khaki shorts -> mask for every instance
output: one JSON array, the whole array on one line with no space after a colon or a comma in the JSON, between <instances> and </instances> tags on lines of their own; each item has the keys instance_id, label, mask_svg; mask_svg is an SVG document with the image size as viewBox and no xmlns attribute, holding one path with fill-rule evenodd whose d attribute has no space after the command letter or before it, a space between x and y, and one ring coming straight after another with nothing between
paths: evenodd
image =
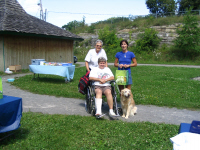
<instances>
[{"instance_id":1,"label":"khaki shorts","mask_svg":"<svg viewBox=\"0 0 200 150\"><path fill-rule=\"evenodd\" d=\"M95 89L100 89L104 95L104 92L108 89L112 90L111 89L111 86L101 86L95 85Z\"/></svg>"}]
</instances>

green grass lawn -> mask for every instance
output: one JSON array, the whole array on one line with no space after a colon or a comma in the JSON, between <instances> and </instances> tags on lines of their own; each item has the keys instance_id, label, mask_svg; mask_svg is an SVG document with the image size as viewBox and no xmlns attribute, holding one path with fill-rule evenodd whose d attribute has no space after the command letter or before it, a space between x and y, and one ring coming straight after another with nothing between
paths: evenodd
<instances>
[{"instance_id":1,"label":"green grass lawn","mask_svg":"<svg viewBox=\"0 0 200 150\"><path fill-rule=\"evenodd\" d=\"M199 110L200 106L200 81L192 80L192 78L200 76L200 69L196 68L169 67L147 66L140 66L132 68L132 73L133 81L132 90L134 98L136 104L151 105L161 106L174 107L178 108L185 109ZM22 89L27 90L31 92L41 94L52 95L60 97L78 98L84 100L85 96L78 92L78 83L81 76L84 75L86 70L84 66L76 69L73 81L66 84L63 77L51 75L40 75L40 79L31 80L33 77L33 75L29 75L16 79L12 84ZM116 68L110 67L115 75ZM119 94L118 96L118 102L119 100Z\"/></svg>"},{"instance_id":2,"label":"green grass lawn","mask_svg":"<svg viewBox=\"0 0 200 150\"><path fill-rule=\"evenodd\" d=\"M34 149L38 150L45 149L59 150L70 149L100 149L104 150L111 149L120 149L124 150L126 149L145 150L150 149L148 150L172 149L172 144L169 139L174 136L178 133L178 125L158 124L147 122L139 122L131 123L119 121L102 120L98 120L94 117L84 117L72 115L69 116L65 115L49 115L45 114L28 112L29 113L24 113L21 122L21 127L11 136L7 138L0 142L0 149L9 150L25 150ZM5 134L0 134L1 137Z\"/></svg>"},{"instance_id":3,"label":"green grass lawn","mask_svg":"<svg viewBox=\"0 0 200 150\"><path fill-rule=\"evenodd\" d=\"M162 124L146 122L133 122L133 123L116 120L106 120L102 119L98 120L94 117L86 117L71 115L52 115L28 112L29 113L24 113L21 122L21 127L11 136L1 141L0 142L0 149L10 150L15 149L86 149L129 149L148 150L172 149L173 146L169 139L170 138L178 134L178 130L179 126L168 124ZM192 78L200 76L200 69L192 68L163 67L149 66L139 66L132 69L132 75L134 84L132 86L132 90L136 104L151 105L171 107L176 107L182 109L186 109L199 110L200 104L200 81L192 80ZM58 96L59 97L79 98L84 100L85 96L80 94L78 91L78 83L81 76L85 74L85 67L75 68L74 80L66 84L63 77L51 75L40 75L40 79L31 80L34 75L28 75L17 78L12 84L20 88L34 93ZM111 69L115 75L116 68L111 67ZM6 134L0 134L1 139Z\"/></svg>"}]
</instances>

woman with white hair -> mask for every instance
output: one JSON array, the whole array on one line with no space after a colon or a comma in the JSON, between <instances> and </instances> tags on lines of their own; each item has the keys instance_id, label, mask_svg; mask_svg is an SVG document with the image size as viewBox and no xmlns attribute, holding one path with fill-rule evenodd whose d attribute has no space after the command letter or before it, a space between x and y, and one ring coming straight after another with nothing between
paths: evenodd
<instances>
[{"instance_id":1,"label":"woman with white hair","mask_svg":"<svg viewBox=\"0 0 200 150\"><path fill-rule=\"evenodd\" d=\"M85 58L85 64L87 72L91 70L93 68L98 66L98 58L100 57L104 57L106 60L106 68L107 66L107 56L104 49L102 49L103 43L101 40L97 40L95 43L95 49L90 49L87 54Z\"/></svg>"}]
</instances>

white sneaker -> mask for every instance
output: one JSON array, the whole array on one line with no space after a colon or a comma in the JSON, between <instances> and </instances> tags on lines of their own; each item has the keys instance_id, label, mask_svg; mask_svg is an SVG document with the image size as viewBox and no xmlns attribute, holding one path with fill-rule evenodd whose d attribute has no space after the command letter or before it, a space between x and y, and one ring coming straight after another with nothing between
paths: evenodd
<instances>
[{"instance_id":1,"label":"white sneaker","mask_svg":"<svg viewBox=\"0 0 200 150\"><path fill-rule=\"evenodd\" d=\"M118 116L113 112L109 112L109 116L114 117Z\"/></svg>"}]
</instances>

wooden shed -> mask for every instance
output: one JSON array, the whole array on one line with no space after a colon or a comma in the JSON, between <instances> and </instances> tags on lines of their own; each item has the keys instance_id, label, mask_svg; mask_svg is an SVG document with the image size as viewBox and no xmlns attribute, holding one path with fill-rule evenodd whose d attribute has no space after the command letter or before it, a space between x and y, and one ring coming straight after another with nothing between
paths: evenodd
<instances>
[{"instance_id":1,"label":"wooden shed","mask_svg":"<svg viewBox=\"0 0 200 150\"><path fill-rule=\"evenodd\" d=\"M77 35L46 22L28 14L25 11L19 3L15 0L0 0L0 71L5 71L8 66L13 65L21 65L23 69L27 69L31 63L31 59L44 59L49 62L73 62L73 44L75 40L80 41L84 39Z\"/></svg>"}]
</instances>

